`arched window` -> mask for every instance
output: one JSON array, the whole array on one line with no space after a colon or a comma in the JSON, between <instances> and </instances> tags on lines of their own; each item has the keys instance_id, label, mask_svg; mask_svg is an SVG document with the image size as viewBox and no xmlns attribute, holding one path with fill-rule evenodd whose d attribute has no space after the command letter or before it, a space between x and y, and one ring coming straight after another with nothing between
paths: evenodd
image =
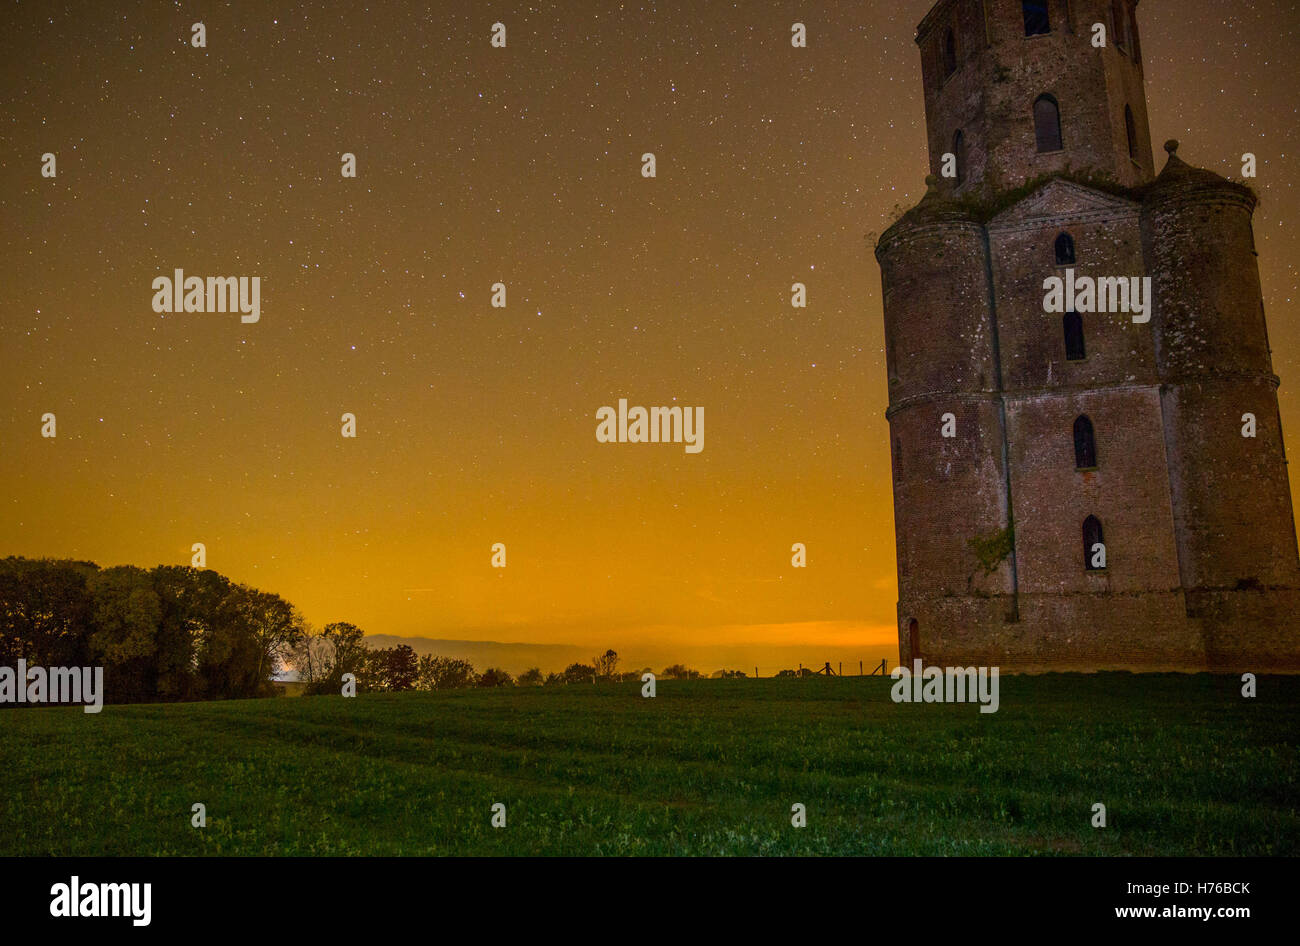
<instances>
[{"instance_id":1,"label":"arched window","mask_svg":"<svg viewBox=\"0 0 1300 946\"><path fill-rule=\"evenodd\" d=\"M949 77L956 71L957 65L957 57L955 36L953 30L949 29L946 33L943 44L942 51L943 73L945 78Z\"/></svg>"},{"instance_id":2,"label":"arched window","mask_svg":"<svg viewBox=\"0 0 1300 946\"><path fill-rule=\"evenodd\" d=\"M1026 37L1050 33L1050 19L1048 9L1047 0L1022 0L1022 7Z\"/></svg>"},{"instance_id":3,"label":"arched window","mask_svg":"<svg viewBox=\"0 0 1300 946\"><path fill-rule=\"evenodd\" d=\"M1071 235L1063 232L1055 240L1055 258L1057 266L1074 264L1076 260L1075 244Z\"/></svg>"},{"instance_id":4,"label":"arched window","mask_svg":"<svg viewBox=\"0 0 1300 946\"><path fill-rule=\"evenodd\" d=\"M1060 113L1057 101L1050 95L1044 94L1035 101L1033 110L1038 153L1056 152L1063 149Z\"/></svg>"},{"instance_id":5,"label":"arched window","mask_svg":"<svg viewBox=\"0 0 1300 946\"><path fill-rule=\"evenodd\" d=\"M1096 517L1090 515L1084 520L1082 530L1083 537L1085 569L1089 571L1100 571L1105 569L1104 558L1105 554L1104 537L1101 523ZM1099 562L1094 567L1094 561Z\"/></svg>"},{"instance_id":6,"label":"arched window","mask_svg":"<svg viewBox=\"0 0 1300 946\"><path fill-rule=\"evenodd\" d=\"M1078 312L1071 311L1064 314L1063 323L1067 361L1077 361L1086 359L1086 351L1083 328L1082 319Z\"/></svg>"},{"instance_id":7,"label":"arched window","mask_svg":"<svg viewBox=\"0 0 1300 946\"><path fill-rule=\"evenodd\" d=\"M1097 465L1097 460L1094 427L1090 419L1085 415L1081 415L1075 420L1073 429L1076 469L1083 470L1095 469Z\"/></svg>"},{"instance_id":8,"label":"arched window","mask_svg":"<svg viewBox=\"0 0 1300 946\"><path fill-rule=\"evenodd\" d=\"M958 130L954 137L952 152L955 158L956 166L955 170L956 172L955 183L959 185L965 182L966 176L966 162L964 134L961 130Z\"/></svg>"},{"instance_id":9,"label":"arched window","mask_svg":"<svg viewBox=\"0 0 1300 946\"><path fill-rule=\"evenodd\" d=\"M1128 20L1125 10L1123 0L1112 0L1112 39L1115 46L1122 49L1127 45L1126 29Z\"/></svg>"},{"instance_id":10,"label":"arched window","mask_svg":"<svg viewBox=\"0 0 1300 946\"><path fill-rule=\"evenodd\" d=\"M909 656L913 660L921 658L920 647L919 622L914 617L908 621L908 634Z\"/></svg>"},{"instance_id":11,"label":"arched window","mask_svg":"<svg viewBox=\"0 0 1300 946\"><path fill-rule=\"evenodd\" d=\"M1135 160L1138 158L1138 138L1134 116L1131 107L1126 104L1125 111L1125 123L1128 145L1129 156Z\"/></svg>"}]
</instances>

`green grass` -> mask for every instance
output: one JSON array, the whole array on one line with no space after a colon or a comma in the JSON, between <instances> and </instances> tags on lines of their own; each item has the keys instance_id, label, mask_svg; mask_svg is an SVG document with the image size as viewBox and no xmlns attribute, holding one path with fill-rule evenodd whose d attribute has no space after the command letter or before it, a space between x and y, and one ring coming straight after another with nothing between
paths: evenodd
<instances>
[{"instance_id":1,"label":"green grass","mask_svg":"<svg viewBox=\"0 0 1300 946\"><path fill-rule=\"evenodd\" d=\"M656 700L640 698L639 684L302 698L176 705L108 706L97 716L62 707L0 711L0 855L871 854L1293 855L1300 853L1297 791L1300 678L1261 678L1258 698L1242 699L1236 679L1204 676L1101 674L1002 678L1000 712L981 715L975 705L893 704L887 678L660 682ZM508 825L496 830L489 824L492 803L506 803ZM792 828L789 811L796 801L807 806L807 828ZM1093 802L1108 806L1108 828L1090 827ZM207 828L189 826L194 802L207 805Z\"/></svg>"}]
</instances>

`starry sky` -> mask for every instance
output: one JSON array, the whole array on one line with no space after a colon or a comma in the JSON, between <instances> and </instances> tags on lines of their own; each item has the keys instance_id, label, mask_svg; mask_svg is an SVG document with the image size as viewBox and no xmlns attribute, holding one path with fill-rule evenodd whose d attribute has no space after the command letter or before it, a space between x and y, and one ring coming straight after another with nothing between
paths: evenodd
<instances>
[{"instance_id":1,"label":"starry sky","mask_svg":"<svg viewBox=\"0 0 1300 946\"><path fill-rule=\"evenodd\" d=\"M923 194L927 162L916 28L930 1L454 3L4 3L0 57L0 555L76 557L108 564L188 564L193 542L206 543L209 567L292 600L314 625L348 619L373 634L612 646L632 660L737 661L769 673L799 661L896 659L895 570L879 272L870 248L895 212ZM1300 452L1300 328L1290 316L1297 288L1299 12L1284 1L1146 0L1139 12L1154 144L1179 137L1185 161L1238 177L1244 150L1259 155L1257 241L1289 451ZM595 411L623 397L632 404L704 406L706 446L597 444ZM151 281L180 267L190 276L261 276L261 321L243 325L237 313L154 313ZM790 47L791 23L807 24L808 49ZM808 568L791 568L792 543L807 544ZM794 281L807 284L808 308L790 307ZM42 413L57 414L58 437L40 437ZM507 545L507 568L490 567L492 543ZM339 436L343 412L356 414L357 438ZM57 155L57 178L40 176L42 153ZM207 48L191 47L191 23L205 23ZM357 178L340 175L342 153L357 155ZM506 308L489 305L494 282L507 285ZM657 177L641 177L642 153L656 154ZM489 45L496 21L507 28L506 49Z\"/></svg>"}]
</instances>

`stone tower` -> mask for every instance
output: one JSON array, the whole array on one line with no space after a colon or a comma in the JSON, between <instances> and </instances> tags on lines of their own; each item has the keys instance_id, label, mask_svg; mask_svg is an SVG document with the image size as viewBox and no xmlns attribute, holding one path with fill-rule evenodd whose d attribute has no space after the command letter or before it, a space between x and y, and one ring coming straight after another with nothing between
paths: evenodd
<instances>
[{"instance_id":1,"label":"stone tower","mask_svg":"<svg viewBox=\"0 0 1300 946\"><path fill-rule=\"evenodd\" d=\"M1300 670L1300 563L1252 229L1256 198L1248 188L1182 162L1172 141L1164 170L1153 174L1135 0L939 0L918 27L932 175L924 199L881 236L875 251L882 271L898 569L900 659L1032 669ZM1096 281L1150 277L1149 321L1124 310L1045 312L1045 279ZM1106 27L1105 47L1094 46L1095 23Z\"/></svg>"}]
</instances>

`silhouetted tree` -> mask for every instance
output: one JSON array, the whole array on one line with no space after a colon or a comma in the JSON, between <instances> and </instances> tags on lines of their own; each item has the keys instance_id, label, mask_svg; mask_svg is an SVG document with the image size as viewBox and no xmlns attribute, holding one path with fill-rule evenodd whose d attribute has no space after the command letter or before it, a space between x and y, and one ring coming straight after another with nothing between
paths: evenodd
<instances>
[{"instance_id":1,"label":"silhouetted tree","mask_svg":"<svg viewBox=\"0 0 1300 946\"><path fill-rule=\"evenodd\" d=\"M477 674L470 662L457 658L426 655L419 660L418 688L424 690L458 689L473 686L477 680Z\"/></svg>"},{"instance_id":2,"label":"silhouetted tree","mask_svg":"<svg viewBox=\"0 0 1300 946\"><path fill-rule=\"evenodd\" d=\"M489 668L482 673L478 680L478 686L483 687L493 687L512 686L514 683L513 677L506 671L500 668Z\"/></svg>"},{"instance_id":3,"label":"silhouetted tree","mask_svg":"<svg viewBox=\"0 0 1300 946\"><path fill-rule=\"evenodd\" d=\"M205 687L198 670L197 654L206 636L211 632L218 605L230 591L231 582L215 571L184 566L156 566L150 573L154 590L158 597L161 610L155 656L155 698L166 700L193 699L203 695Z\"/></svg>"},{"instance_id":4,"label":"silhouetted tree","mask_svg":"<svg viewBox=\"0 0 1300 946\"><path fill-rule=\"evenodd\" d=\"M306 635L295 647L290 659L305 685L304 692L308 694L337 693L341 691L343 674L350 673L357 675L359 690L364 688L363 681L368 650L364 643L364 633L362 629L348 622L332 622L324 627L318 635Z\"/></svg>"},{"instance_id":5,"label":"silhouetted tree","mask_svg":"<svg viewBox=\"0 0 1300 946\"><path fill-rule=\"evenodd\" d=\"M612 649L608 649L604 654L596 656L593 660L593 665L597 676L601 678L610 678L615 676L619 657L617 653Z\"/></svg>"},{"instance_id":6,"label":"silhouetted tree","mask_svg":"<svg viewBox=\"0 0 1300 946\"><path fill-rule=\"evenodd\" d=\"M289 654L305 633L305 624L293 606L276 594L242 586L236 586L238 592L236 603L239 608L257 647L257 679L265 684L270 675L278 671L284 658Z\"/></svg>"},{"instance_id":7,"label":"silhouetted tree","mask_svg":"<svg viewBox=\"0 0 1300 946\"><path fill-rule=\"evenodd\" d=\"M0 560L0 662L13 666L20 657L33 665L66 666L84 664L88 658L88 634L90 629L92 605L86 582L99 569L94 563L12 557Z\"/></svg>"},{"instance_id":8,"label":"silhouetted tree","mask_svg":"<svg viewBox=\"0 0 1300 946\"><path fill-rule=\"evenodd\" d=\"M298 680L303 686L303 693L308 695L326 692L329 687L327 672L331 659L332 649L322 635L308 627L303 637L293 647L286 661L298 675Z\"/></svg>"},{"instance_id":9,"label":"silhouetted tree","mask_svg":"<svg viewBox=\"0 0 1300 946\"><path fill-rule=\"evenodd\" d=\"M591 683L596 675L596 672L594 667L577 663L573 663L564 670L562 675L566 683Z\"/></svg>"},{"instance_id":10,"label":"silhouetted tree","mask_svg":"<svg viewBox=\"0 0 1300 946\"><path fill-rule=\"evenodd\" d=\"M105 699L118 702L132 702L146 700L155 693L157 644L162 608L149 573L135 566L114 566L95 573L86 581L92 604L92 629L89 639L89 656L92 662L105 668Z\"/></svg>"},{"instance_id":11,"label":"silhouetted tree","mask_svg":"<svg viewBox=\"0 0 1300 946\"><path fill-rule=\"evenodd\" d=\"M380 683L379 689L390 691L402 691L414 689L419 669L417 655L409 645L401 644L390 648L379 650L373 652L377 660Z\"/></svg>"}]
</instances>

